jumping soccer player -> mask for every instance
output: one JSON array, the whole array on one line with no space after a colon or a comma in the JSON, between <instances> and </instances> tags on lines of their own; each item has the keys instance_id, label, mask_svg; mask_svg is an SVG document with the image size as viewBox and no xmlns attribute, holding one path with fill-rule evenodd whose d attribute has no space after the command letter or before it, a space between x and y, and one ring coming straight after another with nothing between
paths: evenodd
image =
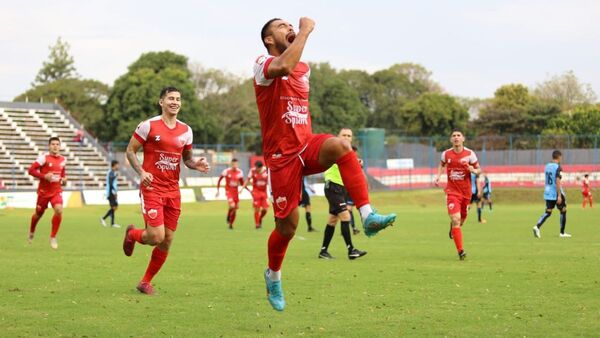
<instances>
[{"instance_id":1,"label":"jumping soccer player","mask_svg":"<svg viewBox=\"0 0 600 338\"><path fill-rule=\"evenodd\" d=\"M315 192L310 186L307 181L307 177L303 177L301 185L301 198L299 203L299 207L303 207L305 210L305 217L307 224L307 232L315 232L317 231L312 225L311 200L308 190L311 190L314 195Z\"/></svg>"},{"instance_id":2,"label":"jumping soccer player","mask_svg":"<svg viewBox=\"0 0 600 338\"><path fill-rule=\"evenodd\" d=\"M67 181L65 174L66 159L60 154L61 140L57 137L49 137L49 152L41 155L33 162L28 171L30 175L40 180L37 191L38 195L36 205L36 209L31 219L28 241L31 245L34 236L37 224L50 203L54 211L54 214L51 221L52 225L50 236L50 245L52 249L57 249L58 245L56 237L58 231L62 220L63 205L62 194L62 187Z\"/></svg>"},{"instance_id":3,"label":"jumping soccer player","mask_svg":"<svg viewBox=\"0 0 600 338\"><path fill-rule=\"evenodd\" d=\"M251 193L253 201L254 212L255 228L258 229L262 228L262 221L268 210L269 206L268 198L267 194L268 176L267 170L261 161L256 161L255 167L250 170L248 177L242 188L242 189L247 188L248 184L252 183L252 189Z\"/></svg>"},{"instance_id":4,"label":"jumping soccer player","mask_svg":"<svg viewBox=\"0 0 600 338\"><path fill-rule=\"evenodd\" d=\"M111 169L107 172L106 181L106 190L105 194L109 202L109 209L105 215L101 219L101 224L106 227L107 225L105 219L110 216L111 220L111 227L116 228L120 228L120 225L114 223L115 213L118 207L117 194L118 188L118 184L117 180L118 174L119 162L114 159L111 163Z\"/></svg>"},{"instance_id":5,"label":"jumping soccer player","mask_svg":"<svg viewBox=\"0 0 600 338\"><path fill-rule=\"evenodd\" d=\"M396 214L380 215L374 212L370 206L366 181L355 154L346 140L330 135L312 133L309 109L309 83L310 69L307 63L299 61L308 38L314 27L314 21L303 16L300 21L297 35L290 23L280 19L271 19L261 29L261 39L269 54L257 58L254 65L254 84L257 104L259 112L263 145L263 153L268 168L274 204L276 227L271 234L268 241L268 252L269 262L264 274L268 299L274 309L282 311L285 305L281 283L281 267L289 242L294 236L299 220L298 204L301 194L302 177L322 172L337 162L346 187L359 209L366 235L372 236L395 222Z\"/></svg>"},{"instance_id":6,"label":"jumping soccer player","mask_svg":"<svg viewBox=\"0 0 600 338\"><path fill-rule=\"evenodd\" d=\"M244 175L242 170L238 166L238 160L234 157L231 161L231 167L224 169L219 178L217 184L217 190L216 197L218 198L220 194L220 185L222 180L225 179L225 187L227 200L229 208L226 219L229 229L233 229L233 225L236 217L236 212L239 207L239 196L238 187L244 184Z\"/></svg>"},{"instance_id":7,"label":"jumping soccer player","mask_svg":"<svg viewBox=\"0 0 600 338\"><path fill-rule=\"evenodd\" d=\"M461 228L467 217L467 209L469 205L471 197L471 173L479 174L480 171L477 157L474 151L464 147L465 138L463 132L456 130L451 133L450 141L453 147L442 153L437 175L434 180L434 184L438 187L440 178L444 169L446 169L447 175L447 185L445 190L447 197L447 210L451 221L450 236L454 241L460 261L466 259L466 253L463 248L462 233Z\"/></svg>"},{"instance_id":8,"label":"jumping soccer player","mask_svg":"<svg viewBox=\"0 0 600 338\"><path fill-rule=\"evenodd\" d=\"M350 224L351 218L347 203L348 197L348 193L345 187L337 164L334 164L324 172L325 186L325 193L329 206L329 218L325 228L322 246L320 251L318 257L324 259L333 259L333 256L327 251L334 234L336 225L339 218L341 225L341 232L348 251L348 258L352 260L363 256L368 253L354 248L351 237L350 228ZM338 137L346 140L351 143L352 141L352 130L348 128L343 128L338 132Z\"/></svg>"},{"instance_id":9,"label":"jumping soccer player","mask_svg":"<svg viewBox=\"0 0 600 338\"><path fill-rule=\"evenodd\" d=\"M132 167L140 177L140 195L145 228L135 228L133 224L127 227L123 244L123 250L126 256L131 256L136 242L143 244L155 246L145 274L137 286L140 292L150 295L154 294L151 281L161 268L167 258L177 227L181 209L179 182L180 166L181 162L191 169L206 173L211 168L205 158L193 159L192 149L193 135L191 128L177 119L181 106L181 95L178 89L171 87L167 87L161 90L158 103L162 111L161 115L145 120L138 125L130 141L126 151L127 158ZM140 166L136 153L143 147L143 162Z\"/></svg>"},{"instance_id":10,"label":"jumping soccer player","mask_svg":"<svg viewBox=\"0 0 600 338\"><path fill-rule=\"evenodd\" d=\"M479 223L484 224L488 222L484 219L482 219L483 192L483 180L482 176L471 172L471 177L472 193L470 203L476 203L478 220Z\"/></svg>"},{"instance_id":11,"label":"jumping soccer player","mask_svg":"<svg viewBox=\"0 0 600 338\"><path fill-rule=\"evenodd\" d=\"M562 168L560 164L562 157L562 153L558 150L554 150L552 154L552 161L548 163L545 167L544 175L545 181L544 197L546 204L546 211L539 219L537 223L533 228L534 237L539 238L541 237L541 233L540 229L544 222L551 216L552 212L555 207L560 211L560 237L571 237L571 235L565 232L567 208L565 195L562 186Z\"/></svg>"},{"instance_id":12,"label":"jumping soccer player","mask_svg":"<svg viewBox=\"0 0 600 338\"><path fill-rule=\"evenodd\" d=\"M589 174L585 174L584 177L582 184L582 197L583 195L582 208L586 209L585 208L586 206L586 202L589 201L589 204L590 208L593 208L593 203L592 194L590 190Z\"/></svg>"}]
</instances>

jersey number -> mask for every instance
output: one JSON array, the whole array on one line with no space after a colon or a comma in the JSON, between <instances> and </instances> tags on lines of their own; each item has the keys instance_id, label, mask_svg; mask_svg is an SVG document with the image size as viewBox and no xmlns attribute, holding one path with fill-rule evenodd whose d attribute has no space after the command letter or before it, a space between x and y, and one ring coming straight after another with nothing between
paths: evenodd
<instances>
[{"instance_id":1,"label":"jersey number","mask_svg":"<svg viewBox=\"0 0 600 338\"><path fill-rule=\"evenodd\" d=\"M552 173L548 172L546 174L547 179L546 177L546 180L548 185L553 185L554 181L552 175Z\"/></svg>"}]
</instances>

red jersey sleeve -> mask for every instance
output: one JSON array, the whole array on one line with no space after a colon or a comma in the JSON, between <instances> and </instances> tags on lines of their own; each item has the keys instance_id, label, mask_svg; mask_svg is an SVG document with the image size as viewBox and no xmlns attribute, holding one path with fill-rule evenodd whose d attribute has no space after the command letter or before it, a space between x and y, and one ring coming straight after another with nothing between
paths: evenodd
<instances>
[{"instance_id":1,"label":"red jersey sleeve","mask_svg":"<svg viewBox=\"0 0 600 338\"><path fill-rule=\"evenodd\" d=\"M150 131L150 122L151 121L147 120L142 122L137 126L137 127L133 135L133 137L137 140L143 145L146 141Z\"/></svg>"},{"instance_id":2,"label":"red jersey sleeve","mask_svg":"<svg viewBox=\"0 0 600 338\"><path fill-rule=\"evenodd\" d=\"M41 180L44 179L44 174L41 173L40 168L45 164L46 160L46 156L44 155L40 155L32 164L29 169L28 172L31 176L35 177Z\"/></svg>"},{"instance_id":3,"label":"red jersey sleeve","mask_svg":"<svg viewBox=\"0 0 600 338\"><path fill-rule=\"evenodd\" d=\"M268 68L274 57L272 56L266 56L262 55L255 61L254 68L254 79L257 85L262 86L268 86L274 81L268 77L268 71L267 73Z\"/></svg>"}]
</instances>

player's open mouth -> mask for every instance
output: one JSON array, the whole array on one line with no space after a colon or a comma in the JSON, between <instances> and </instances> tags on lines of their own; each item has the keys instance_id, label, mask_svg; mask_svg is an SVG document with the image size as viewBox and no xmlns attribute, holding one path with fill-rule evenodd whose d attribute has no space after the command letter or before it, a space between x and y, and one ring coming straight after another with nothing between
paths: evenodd
<instances>
[{"instance_id":1,"label":"player's open mouth","mask_svg":"<svg viewBox=\"0 0 600 338\"><path fill-rule=\"evenodd\" d=\"M295 40L296 34L294 32L290 32L290 34L289 32L287 36L286 34L286 38L289 43L291 43Z\"/></svg>"}]
</instances>

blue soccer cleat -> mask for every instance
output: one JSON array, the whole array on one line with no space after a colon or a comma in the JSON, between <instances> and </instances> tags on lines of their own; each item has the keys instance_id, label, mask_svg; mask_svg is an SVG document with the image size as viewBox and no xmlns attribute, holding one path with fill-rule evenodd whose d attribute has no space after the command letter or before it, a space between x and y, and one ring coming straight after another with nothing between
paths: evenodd
<instances>
[{"instance_id":1,"label":"blue soccer cleat","mask_svg":"<svg viewBox=\"0 0 600 338\"><path fill-rule=\"evenodd\" d=\"M264 275L266 286L267 293L267 297L269 302L273 308L278 311L283 311L285 306L285 301L283 295L282 287L281 285L281 281L272 281L268 275L269 269L266 269Z\"/></svg>"},{"instance_id":2,"label":"blue soccer cleat","mask_svg":"<svg viewBox=\"0 0 600 338\"><path fill-rule=\"evenodd\" d=\"M366 236L371 237L375 235L380 231L384 229L389 226L393 225L396 219L396 214L392 213L387 215L381 215L373 211L368 216L364 221L363 224L364 231Z\"/></svg>"}]
</instances>

